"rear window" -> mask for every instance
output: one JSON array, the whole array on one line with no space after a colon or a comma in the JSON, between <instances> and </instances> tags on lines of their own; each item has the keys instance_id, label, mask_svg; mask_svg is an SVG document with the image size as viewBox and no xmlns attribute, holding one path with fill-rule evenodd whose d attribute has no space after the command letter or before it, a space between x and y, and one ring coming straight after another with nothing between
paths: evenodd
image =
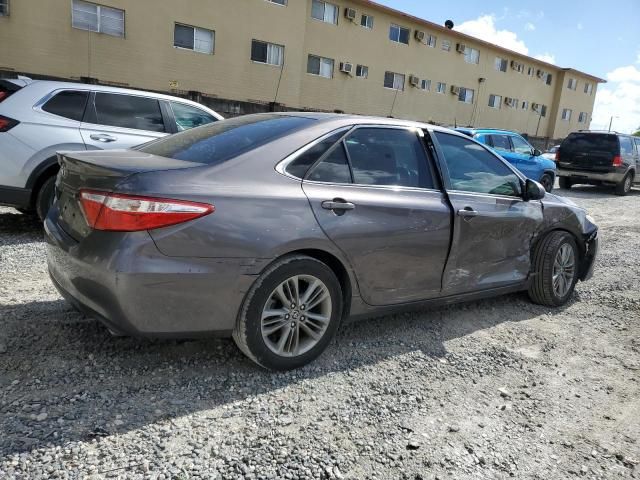
<instances>
[{"instance_id":1,"label":"rear window","mask_svg":"<svg viewBox=\"0 0 640 480\"><path fill-rule=\"evenodd\" d=\"M580 152L603 153L603 152L617 155L619 147L617 136L613 134L574 133L572 133L564 140L561 146L562 152L566 154L576 153Z\"/></svg>"},{"instance_id":2,"label":"rear window","mask_svg":"<svg viewBox=\"0 0 640 480\"><path fill-rule=\"evenodd\" d=\"M42 106L42 110L59 116L77 121L81 121L83 117L89 94L89 91L63 91L58 93Z\"/></svg>"},{"instance_id":3,"label":"rear window","mask_svg":"<svg viewBox=\"0 0 640 480\"><path fill-rule=\"evenodd\" d=\"M6 80L0 80L0 103L14 93L22 88L14 83Z\"/></svg>"},{"instance_id":4,"label":"rear window","mask_svg":"<svg viewBox=\"0 0 640 480\"><path fill-rule=\"evenodd\" d=\"M146 144L139 148L140 151L169 158L213 165L221 163L301 129L311 124L314 120L306 117L275 115L250 115L214 123L180 133Z\"/></svg>"}]
</instances>

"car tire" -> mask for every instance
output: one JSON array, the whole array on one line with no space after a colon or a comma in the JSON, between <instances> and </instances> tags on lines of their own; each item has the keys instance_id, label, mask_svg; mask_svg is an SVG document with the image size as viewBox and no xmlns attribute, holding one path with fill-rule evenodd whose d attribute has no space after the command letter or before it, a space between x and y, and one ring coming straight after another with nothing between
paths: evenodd
<instances>
[{"instance_id":1,"label":"car tire","mask_svg":"<svg viewBox=\"0 0 640 480\"><path fill-rule=\"evenodd\" d=\"M270 370L283 371L299 368L316 359L326 348L338 329L342 316L342 306L343 298L341 285L333 271L324 263L308 256L292 255L278 260L265 270L254 283L246 296L238 316L233 338L240 350L258 365ZM292 302L296 289L301 302L285 304L284 300Z\"/></svg>"},{"instance_id":2,"label":"car tire","mask_svg":"<svg viewBox=\"0 0 640 480\"><path fill-rule=\"evenodd\" d=\"M528 291L530 299L535 303L548 306L560 306L566 303L572 294L578 279L579 269L579 252L575 240L571 234L561 231L553 231L539 241L534 250L532 259L533 265L533 279Z\"/></svg>"},{"instance_id":3,"label":"car tire","mask_svg":"<svg viewBox=\"0 0 640 480\"><path fill-rule=\"evenodd\" d=\"M560 177L559 180L559 185L561 189L565 189L568 190L572 188L573 184L570 178L564 177Z\"/></svg>"},{"instance_id":4,"label":"car tire","mask_svg":"<svg viewBox=\"0 0 640 480\"><path fill-rule=\"evenodd\" d=\"M550 174L546 173L541 176L539 183L545 188L546 193L551 193L554 187L554 177Z\"/></svg>"},{"instance_id":5,"label":"car tire","mask_svg":"<svg viewBox=\"0 0 640 480\"><path fill-rule=\"evenodd\" d=\"M633 181L633 177L631 171L625 175L622 181L615 186L615 194L621 196L626 196L630 192Z\"/></svg>"},{"instance_id":6,"label":"car tire","mask_svg":"<svg viewBox=\"0 0 640 480\"><path fill-rule=\"evenodd\" d=\"M53 203L56 177L55 175L46 179L41 186L36 198L36 212L41 221L44 221L51 206Z\"/></svg>"}]
</instances>

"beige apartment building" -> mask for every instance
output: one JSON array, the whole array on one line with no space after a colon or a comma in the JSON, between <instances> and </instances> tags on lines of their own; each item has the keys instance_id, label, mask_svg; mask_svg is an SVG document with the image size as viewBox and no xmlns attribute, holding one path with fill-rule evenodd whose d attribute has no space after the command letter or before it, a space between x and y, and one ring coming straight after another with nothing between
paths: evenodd
<instances>
[{"instance_id":1,"label":"beige apartment building","mask_svg":"<svg viewBox=\"0 0 640 480\"><path fill-rule=\"evenodd\" d=\"M38 78L54 78L101 83L192 96L228 114L291 109L334 111L397 117L450 125L505 128L541 137L562 138L572 131L589 128L597 86L605 80L570 68L561 68L471 37L453 30L365 0L102 0L98 3L79 0L0 0L0 76L21 74Z\"/></svg>"}]
</instances>

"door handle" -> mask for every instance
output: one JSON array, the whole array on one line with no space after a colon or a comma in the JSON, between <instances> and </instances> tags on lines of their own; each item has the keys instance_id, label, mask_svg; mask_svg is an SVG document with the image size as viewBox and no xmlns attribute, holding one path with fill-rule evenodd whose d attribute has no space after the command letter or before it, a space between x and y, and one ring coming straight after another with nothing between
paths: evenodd
<instances>
[{"instance_id":1,"label":"door handle","mask_svg":"<svg viewBox=\"0 0 640 480\"><path fill-rule=\"evenodd\" d=\"M472 218L478 216L479 213L477 211L470 207L465 207L464 209L458 210L457 214L461 217L466 218Z\"/></svg>"},{"instance_id":2,"label":"door handle","mask_svg":"<svg viewBox=\"0 0 640 480\"><path fill-rule=\"evenodd\" d=\"M355 210L355 204L344 201L346 200L336 198L336 199L324 201L321 204L322 208L328 210L338 211Z\"/></svg>"},{"instance_id":3,"label":"door handle","mask_svg":"<svg viewBox=\"0 0 640 480\"><path fill-rule=\"evenodd\" d=\"M90 137L93 140L105 143L113 142L117 140L117 137L112 136L107 134L91 134Z\"/></svg>"}]
</instances>

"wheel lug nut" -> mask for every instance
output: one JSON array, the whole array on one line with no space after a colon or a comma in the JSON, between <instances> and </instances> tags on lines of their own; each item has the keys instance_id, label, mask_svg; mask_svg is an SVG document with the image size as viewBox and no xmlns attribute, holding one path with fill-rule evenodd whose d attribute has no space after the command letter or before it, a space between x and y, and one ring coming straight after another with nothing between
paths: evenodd
<instances>
[{"instance_id":1,"label":"wheel lug nut","mask_svg":"<svg viewBox=\"0 0 640 480\"><path fill-rule=\"evenodd\" d=\"M301 310L305 310L305 305L301 305L300 308Z\"/></svg>"},{"instance_id":2,"label":"wheel lug nut","mask_svg":"<svg viewBox=\"0 0 640 480\"><path fill-rule=\"evenodd\" d=\"M297 306L295 304L291 304L291 308L293 309Z\"/></svg>"},{"instance_id":3,"label":"wheel lug nut","mask_svg":"<svg viewBox=\"0 0 640 480\"><path fill-rule=\"evenodd\" d=\"M288 315L287 313L285 316L285 319L289 319L290 317L289 313Z\"/></svg>"}]
</instances>

